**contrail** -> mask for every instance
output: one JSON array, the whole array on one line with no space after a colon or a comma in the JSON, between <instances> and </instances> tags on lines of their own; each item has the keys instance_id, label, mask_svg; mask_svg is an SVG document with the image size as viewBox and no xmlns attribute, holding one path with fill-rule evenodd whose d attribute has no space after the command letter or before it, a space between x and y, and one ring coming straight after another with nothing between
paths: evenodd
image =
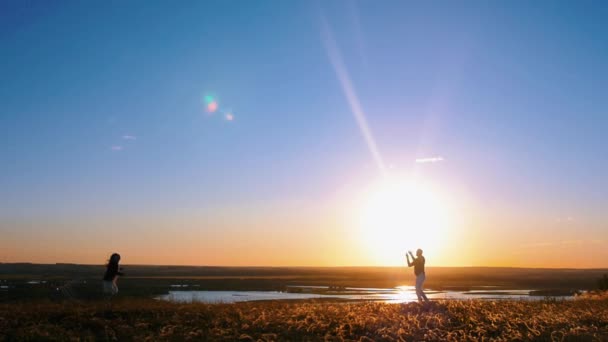
<instances>
[{"instance_id":1,"label":"contrail","mask_svg":"<svg viewBox=\"0 0 608 342\"><path fill-rule=\"evenodd\" d=\"M431 163L440 162L444 160L443 157L439 156L439 157L421 158L416 159L415 162L418 163Z\"/></svg>"},{"instance_id":2,"label":"contrail","mask_svg":"<svg viewBox=\"0 0 608 342\"><path fill-rule=\"evenodd\" d=\"M346 67L343 61L342 56L333 36L330 28L324 17L322 17L322 37L331 64L341 85L343 91L349 104L352 113L356 121L376 164L383 175L386 171L385 166L367 122L365 114L360 104Z\"/></svg>"}]
</instances>

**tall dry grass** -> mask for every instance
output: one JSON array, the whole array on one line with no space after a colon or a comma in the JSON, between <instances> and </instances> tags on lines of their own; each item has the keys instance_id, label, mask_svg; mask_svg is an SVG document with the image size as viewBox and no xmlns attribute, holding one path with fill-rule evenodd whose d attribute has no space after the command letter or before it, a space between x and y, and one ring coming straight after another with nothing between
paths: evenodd
<instances>
[{"instance_id":1,"label":"tall dry grass","mask_svg":"<svg viewBox=\"0 0 608 342\"><path fill-rule=\"evenodd\" d=\"M608 300L588 300L531 302L521 301L443 301L422 305L415 303L400 305L379 303L259 302L211 305L201 304L174 304L149 300L123 299L115 301L110 310L104 302L74 303L53 303L49 302L0 304L0 340L171 340L232 340L253 341L257 340L334 341L417 341L424 340L447 341L509 340L568 341L608 341Z\"/></svg>"}]
</instances>

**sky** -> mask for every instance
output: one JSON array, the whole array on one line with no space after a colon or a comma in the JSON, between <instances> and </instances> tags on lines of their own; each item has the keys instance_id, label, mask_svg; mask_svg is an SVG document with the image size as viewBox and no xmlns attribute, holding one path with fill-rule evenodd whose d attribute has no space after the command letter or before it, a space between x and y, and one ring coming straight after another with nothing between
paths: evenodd
<instances>
[{"instance_id":1,"label":"sky","mask_svg":"<svg viewBox=\"0 0 608 342\"><path fill-rule=\"evenodd\" d=\"M255 266L366 266L403 265L404 251L424 248L428 266L588 267L608 267L608 143L605 132L608 127L608 4L598 1L209 1L8 1L0 4L0 262L79 263L102 264L113 251L121 253L123 263ZM404 183L417 185L404 194L390 195Z\"/></svg>"}]
</instances>

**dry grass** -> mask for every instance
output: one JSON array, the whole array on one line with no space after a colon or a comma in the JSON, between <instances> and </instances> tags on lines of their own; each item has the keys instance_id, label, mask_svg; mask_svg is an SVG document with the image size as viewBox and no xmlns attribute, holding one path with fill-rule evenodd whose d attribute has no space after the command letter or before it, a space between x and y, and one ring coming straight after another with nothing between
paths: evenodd
<instances>
[{"instance_id":1,"label":"dry grass","mask_svg":"<svg viewBox=\"0 0 608 342\"><path fill-rule=\"evenodd\" d=\"M608 341L608 300L590 300L531 302L519 301L441 301L422 306L416 303L400 305L377 303L263 302L212 305L200 304L173 304L149 300L123 299L113 303L111 311L104 303L24 303L0 304L0 340L168 340L293 340L416 341L425 340L448 341L487 340Z\"/></svg>"}]
</instances>

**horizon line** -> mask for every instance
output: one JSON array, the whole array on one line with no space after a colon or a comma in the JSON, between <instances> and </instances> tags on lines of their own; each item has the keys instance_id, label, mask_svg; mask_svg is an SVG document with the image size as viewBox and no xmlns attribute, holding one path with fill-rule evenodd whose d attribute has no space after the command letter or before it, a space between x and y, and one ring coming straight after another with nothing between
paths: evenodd
<instances>
[{"instance_id":1,"label":"horizon line","mask_svg":"<svg viewBox=\"0 0 608 342\"><path fill-rule=\"evenodd\" d=\"M161 264L120 264L124 266L137 266L160 267L189 267L212 268L328 268L326 269L335 268L401 268L403 267L408 268L405 265L401 266L382 265L374 266L370 265L350 266L269 266L259 266L251 265L247 266L231 265L213 265ZM573 267L537 267L515 266L476 266L472 265L464 266L438 266L428 266L425 268L493 268L516 269L536 269L541 270L545 269L550 270L608 270L608 266L602 267L583 267L579 268ZM0 262L0 265L64 265L87 266L103 266L104 264L75 263L65 262L48 263L26 262Z\"/></svg>"}]
</instances>

